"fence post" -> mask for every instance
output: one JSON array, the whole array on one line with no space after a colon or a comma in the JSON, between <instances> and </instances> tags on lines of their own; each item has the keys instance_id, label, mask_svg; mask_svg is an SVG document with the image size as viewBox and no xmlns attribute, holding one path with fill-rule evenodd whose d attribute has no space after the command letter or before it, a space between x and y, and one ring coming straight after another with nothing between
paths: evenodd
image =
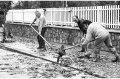
<instances>
[{"instance_id":1,"label":"fence post","mask_svg":"<svg viewBox=\"0 0 120 79\"><path fill-rule=\"evenodd\" d=\"M24 23L24 9L23 11L23 25Z\"/></svg>"},{"instance_id":2,"label":"fence post","mask_svg":"<svg viewBox=\"0 0 120 79\"><path fill-rule=\"evenodd\" d=\"M63 12L64 12L64 20L63 24L66 25L66 13L67 11L66 6Z\"/></svg>"},{"instance_id":3,"label":"fence post","mask_svg":"<svg viewBox=\"0 0 120 79\"><path fill-rule=\"evenodd\" d=\"M13 9L12 11L12 24L13 22Z\"/></svg>"},{"instance_id":4,"label":"fence post","mask_svg":"<svg viewBox=\"0 0 120 79\"><path fill-rule=\"evenodd\" d=\"M50 22L52 26L53 23L53 11L52 13L53 9L51 7L51 21Z\"/></svg>"},{"instance_id":5,"label":"fence post","mask_svg":"<svg viewBox=\"0 0 120 79\"><path fill-rule=\"evenodd\" d=\"M97 9L97 22L100 22L100 6L98 6Z\"/></svg>"},{"instance_id":6,"label":"fence post","mask_svg":"<svg viewBox=\"0 0 120 79\"><path fill-rule=\"evenodd\" d=\"M120 18L119 20L120 15L119 12L120 8L119 10L120 6L118 4L117 8L118 12L118 24L119 27L118 27L120 30L120 26L119 25L120 25L119 22Z\"/></svg>"}]
</instances>

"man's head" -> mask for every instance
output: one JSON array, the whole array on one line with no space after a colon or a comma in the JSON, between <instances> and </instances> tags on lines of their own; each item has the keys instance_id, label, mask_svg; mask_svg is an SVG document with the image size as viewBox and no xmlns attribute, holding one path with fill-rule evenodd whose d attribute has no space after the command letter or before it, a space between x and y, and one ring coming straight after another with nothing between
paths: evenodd
<instances>
[{"instance_id":1,"label":"man's head","mask_svg":"<svg viewBox=\"0 0 120 79\"><path fill-rule=\"evenodd\" d=\"M78 15L77 17L76 15L72 17L73 21L73 22L77 23L79 19L78 20Z\"/></svg>"},{"instance_id":2,"label":"man's head","mask_svg":"<svg viewBox=\"0 0 120 79\"><path fill-rule=\"evenodd\" d=\"M36 17L40 18L41 14L39 11L35 11L35 13Z\"/></svg>"},{"instance_id":3,"label":"man's head","mask_svg":"<svg viewBox=\"0 0 120 79\"><path fill-rule=\"evenodd\" d=\"M88 27L92 22L88 20L84 20L83 23L85 27Z\"/></svg>"},{"instance_id":4,"label":"man's head","mask_svg":"<svg viewBox=\"0 0 120 79\"><path fill-rule=\"evenodd\" d=\"M76 23L80 20L81 23L83 23L84 19L80 18L82 19L77 18L79 17L77 16L76 15L72 17L74 23L75 22Z\"/></svg>"}]
</instances>

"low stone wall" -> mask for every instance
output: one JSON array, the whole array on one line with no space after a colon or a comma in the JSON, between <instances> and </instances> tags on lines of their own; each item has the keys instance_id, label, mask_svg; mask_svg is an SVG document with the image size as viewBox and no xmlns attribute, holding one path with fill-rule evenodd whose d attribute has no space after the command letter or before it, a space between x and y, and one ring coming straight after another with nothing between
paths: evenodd
<instances>
[{"instance_id":1,"label":"low stone wall","mask_svg":"<svg viewBox=\"0 0 120 79\"><path fill-rule=\"evenodd\" d=\"M81 42L82 32L77 28L69 28L65 27L67 28L63 27L59 28L61 27L53 27L55 26L51 27L47 26L49 27L44 27L47 28L46 32L44 37L45 37L47 41L58 43L60 43L72 45L76 44ZM26 24L27 25L21 24L6 24L6 31L9 32L10 32L15 36L23 37L28 38L35 40L36 40L37 33L29 26ZM33 26L37 31L38 31L37 26Z\"/></svg>"},{"instance_id":2,"label":"low stone wall","mask_svg":"<svg viewBox=\"0 0 120 79\"><path fill-rule=\"evenodd\" d=\"M64 44L74 45L80 43L81 43L82 33L79 29L80 28L75 27L73 28L69 27L69 28L65 26L61 27L57 26L51 26L50 28L48 24L48 27L44 27L47 28L45 35L46 40L50 42L52 42ZM7 23L5 27L6 27L6 31L9 32L11 32L14 36L18 36L24 38L22 37L27 38L34 40L37 40L36 35L37 37L37 33L35 33L33 29L29 26L26 24L17 24L19 23L15 24L16 23L12 24ZM118 29L118 31L110 30L109 30L110 32L113 45L115 46L118 52L120 52L120 33ZM95 42L93 42L87 47L91 48L93 47L93 43ZM106 50L106 47L101 48L104 50ZM37 31L37 26L35 26L34 27Z\"/></svg>"}]
</instances>

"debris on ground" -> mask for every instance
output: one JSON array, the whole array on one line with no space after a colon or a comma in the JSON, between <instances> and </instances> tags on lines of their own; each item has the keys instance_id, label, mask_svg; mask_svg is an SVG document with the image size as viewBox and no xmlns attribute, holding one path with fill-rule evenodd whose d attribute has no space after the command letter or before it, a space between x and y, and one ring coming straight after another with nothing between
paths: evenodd
<instances>
[{"instance_id":1,"label":"debris on ground","mask_svg":"<svg viewBox=\"0 0 120 79\"><path fill-rule=\"evenodd\" d=\"M79 71L72 69L68 67L63 67L57 64L56 64L46 61L40 59L27 56L20 54L16 53L18 52L13 52L2 49L0 49L0 71L1 77L5 78L9 77L10 78L46 78L78 78L76 77L83 78L97 78L81 71ZM76 57L85 53L78 52L79 49L80 51L80 47L77 47L69 50L66 50L68 56L70 57L69 62L65 60L67 60L68 59L64 59L64 62L62 62L63 60L61 59L62 64L65 64L70 65L79 69L93 73L108 78L120 78L120 63L114 63L110 62L114 56L110 53L101 51L101 61L99 62L93 62L90 60L85 58L81 59L80 59ZM18 41L16 42L8 43L4 43L4 45L8 46L14 49L18 49L27 53L42 57L48 59L55 61L56 61L56 56L58 55L54 52L56 51L49 50L45 51L37 50L37 44L29 42L29 43L24 42L20 41L18 43ZM58 44L54 44L58 46L60 45Z\"/></svg>"}]
</instances>

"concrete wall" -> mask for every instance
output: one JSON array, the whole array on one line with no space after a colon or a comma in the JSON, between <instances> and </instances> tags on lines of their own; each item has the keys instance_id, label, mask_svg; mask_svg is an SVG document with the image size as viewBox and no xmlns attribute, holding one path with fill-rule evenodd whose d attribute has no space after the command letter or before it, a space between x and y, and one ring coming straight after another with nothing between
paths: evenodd
<instances>
[{"instance_id":1,"label":"concrete wall","mask_svg":"<svg viewBox=\"0 0 120 79\"><path fill-rule=\"evenodd\" d=\"M47 29L45 35L46 40L50 42L60 43L65 44L74 45L80 43L81 43L82 33L79 29L80 28L75 27L77 28L69 28L64 26L62 27L57 26L54 26L50 27L46 27ZM11 24L7 23L5 27L6 27L7 32L9 32L13 33L14 36L22 37L24 38L28 38L33 40L37 40L36 35L37 37L37 33L35 33L33 29L29 26L26 24L27 25L23 24ZM120 33L118 29L118 31L110 30L111 37L113 45L115 46L118 52L120 52ZM95 42L93 42L87 47L92 48L93 48L93 43ZM101 49L105 50L108 48L104 47ZM37 27L35 26L34 27L37 31Z\"/></svg>"}]
</instances>

